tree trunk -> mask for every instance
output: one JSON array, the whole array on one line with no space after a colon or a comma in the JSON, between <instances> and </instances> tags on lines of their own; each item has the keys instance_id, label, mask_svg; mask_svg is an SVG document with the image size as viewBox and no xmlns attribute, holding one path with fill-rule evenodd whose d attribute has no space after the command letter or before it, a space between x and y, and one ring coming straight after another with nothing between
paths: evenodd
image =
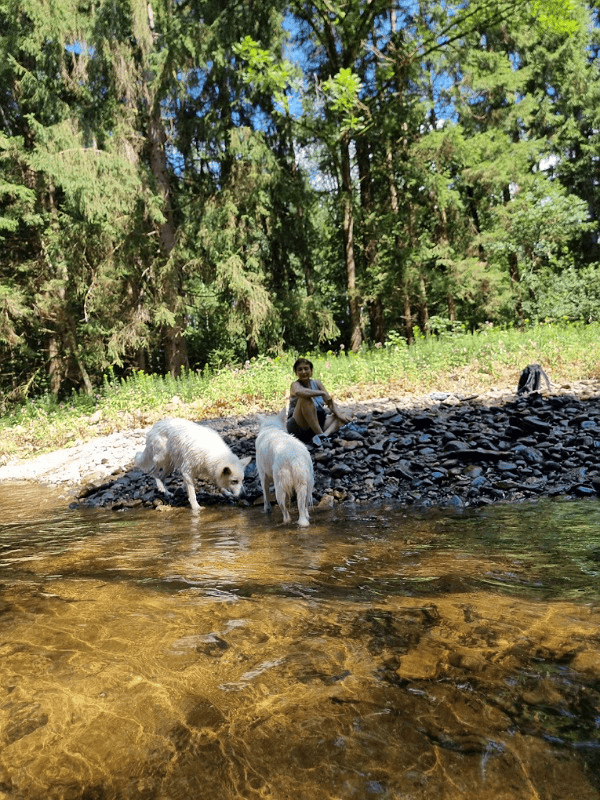
<instances>
[{"instance_id":1,"label":"tree trunk","mask_svg":"<svg viewBox=\"0 0 600 800\"><path fill-rule=\"evenodd\" d=\"M255 358L259 355L259 348L256 339L253 335L247 335L246 340L246 351L248 360Z\"/></svg>"},{"instance_id":2,"label":"tree trunk","mask_svg":"<svg viewBox=\"0 0 600 800\"><path fill-rule=\"evenodd\" d=\"M509 275L515 299L515 312L520 324L523 324L524 318L522 303L520 280L520 273L517 255L513 251L509 255Z\"/></svg>"},{"instance_id":3,"label":"tree trunk","mask_svg":"<svg viewBox=\"0 0 600 800\"><path fill-rule=\"evenodd\" d=\"M399 266L398 271L400 278L400 283L399 288L402 294L403 311L402 322L403 334L408 345L414 342L412 311L406 278L406 270ZM387 173L390 208L397 216L399 212L399 200L397 187L394 178L393 167L394 169L394 159L391 145L389 140L386 145L386 169ZM399 238L397 234L395 237L395 250L397 254L400 249Z\"/></svg>"},{"instance_id":4,"label":"tree trunk","mask_svg":"<svg viewBox=\"0 0 600 800\"><path fill-rule=\"evenodd\" d=\"M451 322L456 322L456 309L454 297L450 292L447 296L448 315Z\"/></svg>"},{"instance_id":5,"label":"tree trunk","mask_svg":"<svg viewBox=\"0 0 600 800\"><path fill-rule=\"evenodd\" d=\"M371 334L373 341L384 344L383 343L386 337L386 332L384 308L381 298L377 297L370 304L370 324Z\"/></svg>"},{"instance_id":6,"label":"tree trunk","mask_svg":"<svg viewBox=\"0 0 600 800\"><path fill-rule=\"evenodd\" d=\"M408 344L414 343L414 336L412 322L412 308L411 310L410 299L406 287L404 287L403 296L404 304L403 325L405 338Z\"/></svg>"},{"instance_id":7,"label":"tree trunk","mask_svg":"<svg viewBox=\"0 0 600 800\"><path fill-rule=\"evenodd\" d=\"M146 351L145 348L138 348L135 355L135 364L137 369L141 371L146 371L147 365Z\"/></svg>"},{"instance_id":8,"label":"tree trunk","mask_svg":"<svg viewBox=\"0 0 600 800\"><path fill-rule=\"evenodd\" d=\"M419 313L420 311L420 326L422 331L426 336L429 332L429 314L425 279L422 271L419 271L419 278L420 304Z\"/></svg>"},{"instance_id":9,"label":"tree trunk","mask_svg":"<svg viewBox=\"0 0 600 800\"><path fill-rule=\"evenodd\" d=\"M456 310L455 299L452 290L454 284L453 277L452 267L447 267L443 270L445 275L448 286L447 295L447 300L448 316L450 321L454 322L456 318ZM450 245L448 231L448 223L446 210L440 203L440 216L441 224L439 236L439 241L445 251L450 251Z\"/></svg>"},{"instance_id":10,"label":"tree trunk","mask_svg":"<svg viewBox=\"0 0 600 800\"><path fill-rule=\"evenodd\" d=\"M302 265L304 276L306 293L310 298L314 293L313 269L309 249L304 247L302 249ZM296 207L296 214L298 219L304 224L304 214L302 206L299 203Z\"/></svg>"},{"instance_id":11,"label":"tree trunk","mask_svg":"<svg viewBox=\"0 0 600 800\"><path fill-rule=\"evenodd\" d=\"M510 252L508 260L509 264L509 276L515 300L515 313L520 324L524 324L524 317L522 305L519 264L516 252ZM507 205L511 200L509 187L505 186L503 190L503 199Z\"/></svg>"},{"instance_id":12,"label":"tree trunk","mask_svg":"<svg viewBox=\"0 0 600 800\"><path fill-rule=\"evenodd\" d=\"M478 236L481 234L480 221L477 206L475 200L474 192L472 186L467 186L466 191L468 202L468 206L473 225ZM478 244L479 257L481 261L484 261L486 257L485 250L480 241Z\"/></svg>"},{"instance_id":13,"label":"tree trunk","mask_svg":"<svg viewBox=\"0 0 600 800\"><path fill-rule=\"evenodd\" d=\"M93 396L93 386L84 363L79 357L76 332L76 323L71 313L65 308L64 314L65 324L64 328L68 346L72 358L77 365L78 371L83 382L86 395Z\"/></svg>"},{"instance_id":14,"label":"tree trunk","mask_svg":"<svg viewBox=\"0 0 600 800\"><path fill-rule=\"evenodd\" d=\"M64 374L59 344L56 336L51 334L48 345L48 359L49 357L48 371L50 382L50 391L54 397L58 397L64 377Z\"/></svg>"},{"instance_id":15,"label":"tree trunk","mask_svg":"<svg viewBox=\"0 0 600 800\"><path fill-rule=\"evenodd\" d=\"M166 136L159 107L150 108L148 123L148 131L151 169L163 202L163 212L165 220L159 227L159 238L161 254L165 261L166 268L162 276L162 288L165 304L176 320L173 325L164 325L162 334L166 369L173 377L179 377L183 371L189 368L187 345L184 335L186 326L184 313L181 309L181 297L182 293L181 278L178 268L169 262L175 246L175 225L171 199L170 181L168 172L165 147Z\"/></svg>"},{"instance_id":16,"label":"tree trunk","mask_svg":"<svg viewBox=\"0 0 600 800\"><path fill-rule=\"evenodd\" d=\"M89 396L93 396L93 386L84 363L78 354L77 327L70 309L70 299L67 293L69 278L67 267L64 263L59 263L56 269L56 277L60 282L55 294L56 303L49 317L53 324L54 331L50 336L48 345L50 389L54 396L58 396L65 380L68 376L67 360L63 354L69 353L71 360L77 367L77 375L71 378L77 386L81 378L85 392ZM48 201L51 212L55 213L55 205L54 188L50 187ZM46 260L51 269L54 270L54 263L45 246L42 242L42 249Z\"/></svg>"},{"instance_id":17,"label":"tree trunk","mask_svg":"<svg viewBox=\"0 0 600 800\"><path fill-rule=\"evenodd\" d=\"M357 291L356 282L356 267L354 241L354 219L351 174L351 164L348 137L344 137L341 146L341 163L343 218L343 235L349 309L350 325L350 346L353 352L357 352L362 345L363 339L360 321L360 302Z\"/></svg>"},{"instance_id":18,"label":"tree trunk","mask_svg":"<svg viewBox=\"0 0 600 800\"><path fill-rule=\"evenodd\" d=\"M376 274L377 242L373 230L373 225L371 221L373 208L372 176L371 172L370 149L364 138L359 138L356 143L356 149L358 169L362 217L362 245L364 261L364 271L366 275ZM386 336L384 309L379 286L376 284L369 287L373 300L368 304L369 314L369 327L372 341L383 343Z\"/></svg>"}]
</instances>

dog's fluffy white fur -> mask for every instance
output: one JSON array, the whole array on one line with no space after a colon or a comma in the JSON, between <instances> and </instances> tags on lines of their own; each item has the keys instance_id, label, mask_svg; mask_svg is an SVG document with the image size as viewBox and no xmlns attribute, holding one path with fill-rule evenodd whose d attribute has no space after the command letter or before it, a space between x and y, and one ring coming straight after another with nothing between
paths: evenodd
<instances>
[{"instance_id":1,"label":"dog's fluffy white fur","mask_svg":"<svg viewBox=\"0 0 600 800\"><path fill-rule=\"evenodd\" d=\"M295 492L299 514L298 524L302 527L309 526L309 508L311 504L314 485L314 472L311 457L305 445L298 439L288 433L286 429L286 409L277 416L262 418L259 432L256 441L256 461L264 499L264 511L268 512L272 509L269 500L269 488L272 480L274 485L277 502L282 510L284 523L290 523L289 502Z\"/></svg>"},{"instance_id":2,"label":"dog's fluffy white fur","mask_svg":"<svg viewBox=\"0 0 600 800\"><path fill-rule=\"evenodd\" d=\"M240 459L231 450L216 431L188 420L177 418L168 418L159 421L147 432L145 451L139 451L135 457L135 465L155 478L159 490L169 496L162 480L167 477L176 469L180 471L186 484L191 509L198 512L201 508L197 501L194 483L194 478L201 478L209 481L219 488L222 493L238 497L242 489L245 467L250 462L251 457Z\"/></svg>"}]
</instances>

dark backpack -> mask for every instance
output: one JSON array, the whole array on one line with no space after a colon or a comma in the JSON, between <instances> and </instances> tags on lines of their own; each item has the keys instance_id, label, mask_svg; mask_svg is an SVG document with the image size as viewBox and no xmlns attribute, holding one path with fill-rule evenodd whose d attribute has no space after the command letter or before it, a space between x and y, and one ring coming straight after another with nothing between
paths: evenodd
<instances>
[{"instance_id":1,"label":"dark backpack","mask_svg":"<svg viewBox=\"0 0 600 800\"><path fill-rule=\"evenodd\" d=\"M548 390L550 390L550 382L548 377L540 365L536 363L527 366L522 372L520 376L517 390L517 394L520 395L532 392L536 392L540 389L542 378L544 379Z\"/></svg>"}]
</instances>

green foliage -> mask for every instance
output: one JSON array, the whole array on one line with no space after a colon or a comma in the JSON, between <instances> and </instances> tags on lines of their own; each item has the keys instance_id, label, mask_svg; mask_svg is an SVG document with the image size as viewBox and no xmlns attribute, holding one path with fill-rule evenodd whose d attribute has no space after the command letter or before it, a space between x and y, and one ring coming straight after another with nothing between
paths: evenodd
<instances>
[{"instance_id":1,"label":"green foliage","mask_svg":"<svg viewBox=\"0 0 600 800\"><path fill-rule=\"evenodd\" d=\"M31 311L26 304L24 295L12 282L4 284L0 284L0 342L10 347L14 347L22 343L22 338L18 332L21 327L22 320L31 315Z\"/></svg>"},{"instance_id":2,"label":"green foliage","mask_svg":"<svg viewBox=\"0 0 600 800\"><path fill-rule=\"evenodd\" d=\"M576 15L577 4L571 0L535 0L531 4L533 14L537 24L543 32L550 31L555 34L562 35L571 35L577 32L578 28L578 22Z\"/></svg>"},{"instance_id":3,"label":"green foliage","mask_svg":"<svg viewBox=\"0 0 600 800\"><path fill-rule=\"evenodd\" d=\"M332 112L340 118L340 132L344 133L362 128L365 124L365 118L364 113L357 113L361 106L359 99L364 85L358 75L354 74L350 68L344 68L322 83L322 88Z\"/></svg>"},{"instance_id":4,"label":"green foliage","mask_svg":"<svg viewBox=\"0 0 600 800\"><path fill-rule=\"evenodd\" d=\"M110 141L107 149L86 146L84 133L71 118L52 126L42 126L32 121L32 130L37 144L28 160L31 168L42 175L65 194L60 213L69 219L67 224L72 224L73 220L91 227L106 228L114 235L116 225L126 230L129 221L136 208L136 202L142 189L140 178L131 162L116 150Z\"/></svg>"},{"instance_id":5,"label":"green foliage","mask_svg":"<svg viewBox=\"0 0 600 800\"><path fill-rule=\"evenodd\" d=\"M533 319L597 320L596 278L600 254L594 220L600 218L598 37L592 7L576 0L410 5L344 0L261 4L204 2L180 5L136 0L100 0L92 9L71 1L0 0L0 355L3 365L0 388L12 398L49 392L64 400L82 388L92 395L111 367L119 377L169 370L177 357L194 371L248 360L260 374L264 357L365 342L389 343L400 334L423 349L417 360L421 368L429 339L453 339L490 321L497 327ZM375 353L371 366L377 376L387 362Z\"/></svg>"},{"instance_id":6,"label":"green foliage","mask_svg":"<svg viewBox=\"0 0 600 800\"><path fill-rule=\"evenodd\" d=\"M250 36L246 35L240 42L233 45L233 52L246 63L242 76L248 85L259 89L272 95L276 104L283 108L286 114L290 113L289 97L287 93L298 79L300 74L298 69L289 61L276 59L273 53L260 47Z\"/></svg>"},{"instance_id":7,"label":"green foliage","mask_svg":"<svg viewBox=\"0 0 600 800\"><path fill-rule=\"evenodd\" d=\"M556 271L550 267L528 276L523 280L528 292L523 301L523 308L529 318L550 321L563 320L573 322L584 320L591 322L600 320L600 265L590 265L579 270L572 266Z\"/></svg>"}]
</instances>

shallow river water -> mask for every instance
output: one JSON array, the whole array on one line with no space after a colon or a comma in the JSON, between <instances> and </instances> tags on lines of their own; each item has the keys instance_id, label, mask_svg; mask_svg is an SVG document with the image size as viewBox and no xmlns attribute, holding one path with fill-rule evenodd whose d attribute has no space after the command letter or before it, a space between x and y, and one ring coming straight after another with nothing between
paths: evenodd
<instances>
[{"instance_id":1,"label":"shallow river water","mask_svg":"<svg viewBox=\"0 0 600 800\"><path fill-rule=\"evenodd\" d=\"M0 800L227 800L247 797L274 800L550 799L600 799L600 503L589 501L493 507L460 514L352 507L313 513L309 529L281 525L278 508L267 519L260 508L207 508L195 517L188 509L127 511L72 510L49 489L0 485Z\"/></svg>"}]
</instances>

